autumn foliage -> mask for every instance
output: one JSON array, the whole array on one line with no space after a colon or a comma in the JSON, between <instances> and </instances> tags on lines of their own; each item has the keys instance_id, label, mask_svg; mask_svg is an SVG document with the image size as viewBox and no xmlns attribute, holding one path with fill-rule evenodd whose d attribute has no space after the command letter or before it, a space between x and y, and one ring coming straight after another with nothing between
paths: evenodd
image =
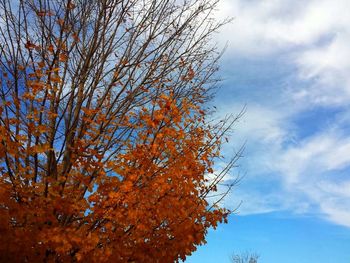
<instances>
[{"instance_id":1,"label":"autumn foliage","mask_svg":"<svg viewBox=\"0 0 350 263\"><path fill-rule=\"evenodd\" d=\"M184 259L203 243L208 229L225 220L229 212L208 199L233 164L233 159L222 172L213 172L214 159L220 158L220 146L231 122L208 123L205 105L215 81L212 76L216 69L217 55L208 43L211 34L220 26L209 19L215 4L211 1L107 1L34 0L20 1L0 0L0 80L0 260L6 262L167 262Z\"/></svg>"}]
</instances>

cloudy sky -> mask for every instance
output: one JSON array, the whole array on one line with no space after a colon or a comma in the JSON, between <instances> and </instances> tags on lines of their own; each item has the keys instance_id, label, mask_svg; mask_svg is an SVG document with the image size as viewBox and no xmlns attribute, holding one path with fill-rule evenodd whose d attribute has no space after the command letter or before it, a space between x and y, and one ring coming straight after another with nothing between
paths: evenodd
<instances>
[{"instance_id":1,"label":"cloudy sky","mask_svg":"<svg viewBox=\"0 0 350 263\"><path fill-rule=\"evenodd\" d=\"M236 126L230 144L225 147L225 154L233 153L242 143L246 142L246 148L238 170L233 171L245 176L225 202L226 206L233 208L243 201L237 215L233 215L228 225L220 226L218 230L209 234L208 244L193 255L187 262L229 262L230 253L248 250L255 251L261 255L259 263L291 262L346 263L350 262L349 246L350 242L350 29L350 0L223 0L217 17L234 17L234 21L222 29L218 38L220 43L228 43L227 51L221 61L221 76L225 79L215 101L221 115L238 111L246 105L246 113Z\"/></svg>"}]
</instances>

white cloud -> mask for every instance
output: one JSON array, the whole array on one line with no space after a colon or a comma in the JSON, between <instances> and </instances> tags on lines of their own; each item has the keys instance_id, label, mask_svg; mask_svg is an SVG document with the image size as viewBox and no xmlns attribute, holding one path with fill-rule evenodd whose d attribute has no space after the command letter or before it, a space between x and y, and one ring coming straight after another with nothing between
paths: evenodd
<instances>
[{"instance_id":1,"label":"white cloud","mask_svg":"<svg viewBox=\"0 0 350 263\"><path fill-rule=\"evenodd\" d=\"M289 209L298 212L309 212L316 207L321 214L334 223L350 226L350 182L343 178L350 176L345 173L350 170L350 134L344 134L342 127L350 125L350 111L346 108L350 101L350 17L348 13L350 9L350 2L346 0L310 0L306 1L276 0L266 1L224 0L218 17L234 16L235 20L224 28L220 37L222 42L230 41L227 56L246 58L250 61L261 58L284 57L286 65L296 69L295 79L300 83L291 83L291 87L287 92L281 88L281 94L274 99L287 98L285 105L277 109L256 101L255 105L249 104L243 120L237 127L236 141L246 140L253 146L246 155L248 161L245 166L250 177L259 182L263 182L267 173L278 174L272 188L280 183L279 189L271 189L271 193L267 194L251 187L244 187L236 193L247 199L244 213L255 213L278 210ZM293 134L297 128L304 129L304 127L296 127L292 120L307 111L317 111L319 106L330 108L336 107L343 109L343 117L334 119L333 123L310 135L297 141Z\"/></svg>"},{"instance_id":2,"label":"white cloud","mask_svg":"<svg viewBox=\"0 0 350 263\"><path fill-rule=\"evenodd\" d=\"M335 183L331 182L331 180L323 181L318 184L319 191L315 191L311 196L320 206L321 210L325 215L327 219L338 224L350 227L350 213L349 209L350 205L350 196L349 192L350 182L346 181Z\"/></svg>"},{"instance_id":3,"label":"white cloud","mask_svg":"<svg viewBox=\"0 0 350 263\"><path fill-rule=\"evenodd\" d=\"M289 198L288 194L300 194L304 195L304 201L318 205L321 213L328 219L336 223L350 227L350 212L347 207L350 207L350 181L345 180L342 171L346 173L346 168L350 167L350 158L348 153L350 152L350 138L341 136L335 132L325 131L299 143L298 145L290 147L286 150L279 152L280 156L275 159L275 169L280 174L286 190L286 198ZM294 205L290 203L292 210Z\"/></svg>"},{"instance_id":4,"label":"white cloud","mask_svg":"<svg viewBox=\"0 0 350 263\"><path fill-rule=\"evenodd\" d=\"M299 143L299 145L290 147L286 150L283 150L275 165L276 170L279 170L286 178L289 183L300 182L298 181L303 180L298 177L305 175L304 174L311 171L315 174L332 171L342 169L350 165L350 157L348 153L350 152L350 138L343 138L339 135L327 132L312 136L311 138ZM312 178L315 176L309 174L308 178Z\"/></svg>"},{"instance_id":5,"label":"white cloud","mask_svg":"<svg viewBox=\"0 0 350 263\"><path fill-rule=\"evenodd\" d=\"M256 104L248 104L244 114L234 126L234 130L229 144L224 145L223 152L224 156L229 156L235 153L244 144L245 148L243 153L244 157L239 160L242 170L239 171L242 173L247 173L251 176L259 177L263 174L269 173L275 168L271 165L271 161L275 159L279 155L286 138L291 138L293 135L290 129L290 123L286 122L286 112L280 111L264 106ZM221 107L221 112L217 113L223 117L229 113L241 111L241 107L236 105L231 105L231 107ZM258 169L259 173L256 172Z\"/></svg>"},{"instance_id":6,"label":"white cloud","mask_svg":"<svg viewBox=\"0 0 350 263\"><path fill-rule=\"evenodd\" d=\"M257 104L247 105L246 111L240 121L236 127L236 135L237 135L244 139L244 137L255 140L262 141L266 143L279 141L283 140L285 136L285 130L282 126L284 118L283 112L279 112L275 110ZM225 110L228 112L232 112L232 108Z\"/></svg>"},{"instance_id":7,"label":"white cloud","mask_svg":"<svg viewBox=\"0 0 350 263\"><path fill-rule=\"evenodd\" d=\"M260 1L224 0L217 16L222 17L230 16L235 18L233 22L223 28L220 38L223 43L229 42L228 55L249 56L247 57L274 55L281 53L287 54L290 60L290 64L296 66L301 80L312 80L313 82L310 86L302 89L294 89L294 99L313 104L331 105L335 104L342 105L350 99L350 74L348 74L350 67L350 17L348 13L350 2L346 0L320 0L298 1L282 0Z\"/></svg>"},{"instance_id":8,"label":"white cloud","mask_svg":"<svg viewBox=\"0 0 350 263\"><path fill-rule=\"evenodd\" d=\"M350 2L346 0L300 1L282 0L260 1L223 0L218 13L218 17L234 17L233 23L226 26L223 30L222 38L230 41L231 51L236 52L244 51L249 54L256 53L273 53L281 49L295 45L301 45L303 46L316 43L322 37L347 29L350 19L347 13L350 7ZM231 35L231 39L226 38Z\"/></svg>"},{"instance_id":9,"label":"white cloud","mask_svg":"<svg viewBox=\"0 0 350 263\"><path fill-rule=\"evenodd\" d=\"M321 46L308 49L299 53L296 59L296 64L299 69L299 78L306 80L313 80L312 84L304 90L300 90L296 92L295 96L303 101L312 101L316 104L331 106L334 105L348 105L350 98L350 45L350 32L343 32L335 35L331 41Z\"/></svg>"},{"instance_id":10,"label":"white cloud","mask_svg":"<svg viewBox=\"0 0 350 263\"><path fill-rule=\"evenodd\" d=\"M345 226L350 227L350 213L348 209L349 209L349 202L345 203L342 201L336 203L328 200L322 200L321 207L323 211L327 214L329 220L340 225L344 225Z\"/></svg>"},{"instance_id":11,"label":"white cloud","mask_svg":"<svg viewBox=\"0 0 350 263\"><path fill-rule=\"evenodd\" d=\"M275 140L270 138L263 125L258 122L250 122L249 129L239 131L251 139L253 146L245 158L243 167L247 170L247 176L243 180L242 184L237 186L226 203L234 209L242 199L243 203L239 209L239 214L254 214L288 210L298 213L319 213L325 218L335 223L350 227L350 180L344 179L349 177L346 173L350 165L350 138L342 135L336 126L332 129L323 131L286 148L282 146L281 136L288 130L283 130L282 125L272 118L266 122L273 122L280 128L272 128L272 131L276 129L280 135L276 136Z\"/></svg>"},{"instance_id":12,"label":"white cloud","mask_svg":"<svg viewBox=\"0 0 350 263\"><path fill-rule=\"evenodd\" d=\"M350 190L349 192L350 186L350 181L348 180L349 181L344 181L340 183L328 182L324 182L324 181L319 184L320 188L322 188L323 192L331 193L342 196L346 198L350 198Z\"/></svg>"}]
</instances>

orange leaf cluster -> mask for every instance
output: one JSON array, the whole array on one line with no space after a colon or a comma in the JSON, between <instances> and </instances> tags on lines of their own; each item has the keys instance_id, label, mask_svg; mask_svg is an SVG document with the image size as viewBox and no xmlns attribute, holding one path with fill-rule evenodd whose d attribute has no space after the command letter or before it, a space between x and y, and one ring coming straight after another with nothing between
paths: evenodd
<instances>
[{"instance_id":1,"label":"orange leaf cluster","mask_svg":"<svg viewBox=\"0 0 350 263\"><path fill-rule=\"evenodd\" d=\"M99 262L125 262L131 260L138 262L152 262L157 259L161 262L170 262L180 258L184 259L194 250L196 245L202 244L208 227L213 226L225 218L227 211L220 209L208 210L207 200L199 197L209 191L206 185L205 172L212 172L212 158L217 156L215 144L209 148L206 141L210 132L204 128L196 126L196 119L201 119L202 114L184 99L180 103L176 101L173 94L163 94L155 101L153 109L145 108L125 119L124 124L135 128L134 140L122 142L124 150L108 161L104 159L104 154L91 146L101 142L89 140L81 140L72 147L72 157L73 167L66 175L62 165L57 166L57 177L47 176L44 170L34 180L33 176L35 167L24 165L26 158L30 155L48 154L52 149L48 143L31 146L25 151L30 144L26 135L15 138L5 127L0 126L0 136L2 140L0 147L1 163L10 162L11 171L1 166L0 189L0 216L1 238L0 255L8 254L11 259L20 261L25 258L33 263L47 259L65 262L73 259L86 262L99 258ZM98 125L105 120L96 119L86 124L86 134L93 136ZM103 110L82 108L86 118L103 114ZM32 125L30 132L46 132L46 127L41 125Z\"/></svg>"}]
</instances>

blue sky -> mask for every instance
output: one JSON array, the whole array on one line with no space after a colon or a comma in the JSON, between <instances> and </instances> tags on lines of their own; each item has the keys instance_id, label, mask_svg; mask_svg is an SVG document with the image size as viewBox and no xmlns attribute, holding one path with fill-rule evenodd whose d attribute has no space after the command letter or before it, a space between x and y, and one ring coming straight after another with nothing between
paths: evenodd
<instances>
[{"instance_id":1,"label":"blue sky","mask_svg":"<svg viewBox=\"0 0 350 263\"><path fill-rule=\"evenodd\" d=\"M221 61L220 75L225 79L214 103L218 106L220 115L239 111L245 104L248 110L236 126L230 142L223 150L226 155L232 154L242 143L246 142L246 150L238 168L229 175L228 180L238 174L245 174L244 178L223 203L227 207L234 208L243 200L237 215L232 215L228 224L220 226L218 230L209 232L207 245L199 248L187 262L229 262L229 255L234 252L238 253L248 250L260 253L260 263L291 262L304 263L350 263L350 157L350 43L350 0L307 0L303 1L287 0L223 0L217 13L218 19L229 16L235 18L233 22L225 27L218 36L219 44L228 43L228 48Z\"/></svg>"}]
</instances>

